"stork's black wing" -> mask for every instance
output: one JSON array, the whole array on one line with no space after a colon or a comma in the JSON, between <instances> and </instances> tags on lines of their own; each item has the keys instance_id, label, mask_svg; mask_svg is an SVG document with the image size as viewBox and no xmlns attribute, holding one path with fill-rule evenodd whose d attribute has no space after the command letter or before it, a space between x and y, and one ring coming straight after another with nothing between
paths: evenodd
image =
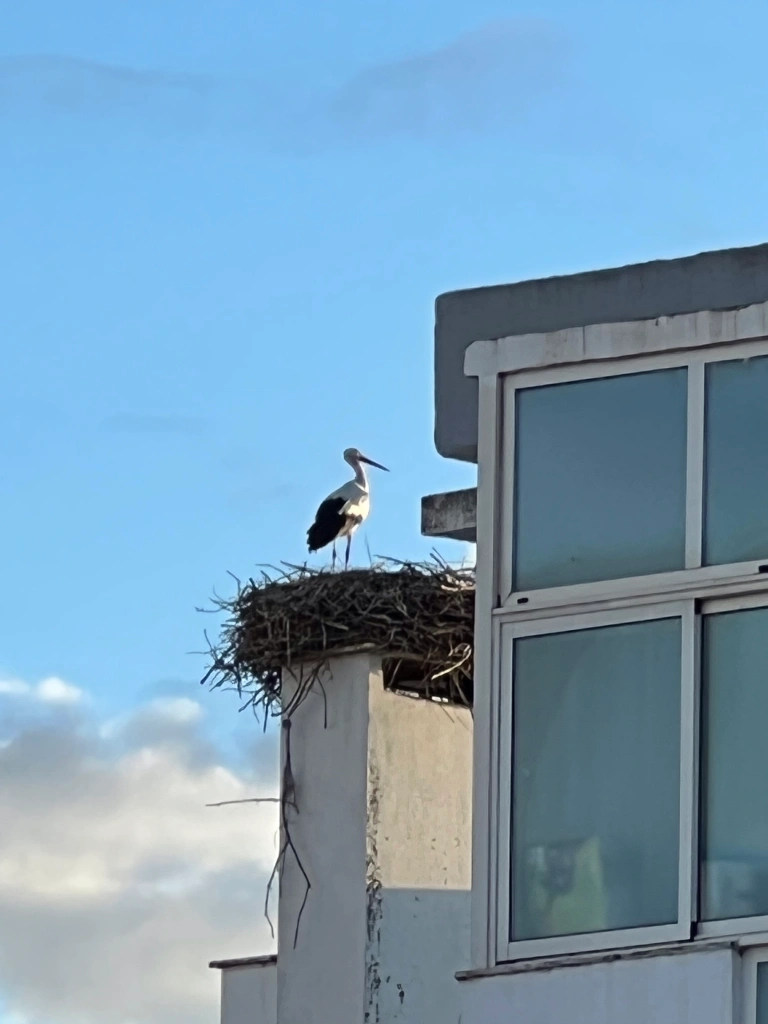
<instances>
[{"instance_id":1,"label":"stork's black wing","mask_svg":"<svg viewBox=\"0 0 768 1024\"><path fill-rule=\"evenodd\" d=\"M348 501L343 497L325 499L319 507L314 522L307 532L308 548L310 552L314 552L322 548L336 539L345 524L347 518L342 511Z\"/></svg>"}]
</instances>

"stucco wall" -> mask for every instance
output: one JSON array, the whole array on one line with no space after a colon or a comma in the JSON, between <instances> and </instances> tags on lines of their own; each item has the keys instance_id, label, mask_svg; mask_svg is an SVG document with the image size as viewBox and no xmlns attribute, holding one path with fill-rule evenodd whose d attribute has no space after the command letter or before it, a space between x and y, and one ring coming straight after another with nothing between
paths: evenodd
<instances>
[{"instance_id":1,"label":"stucco wall","mask_svg":"<svg viewBox=\"0 0 768 1024\"><path fill-rule=\"evenodd\" d=\"M281 879L278 946L278 1021L282 1024L389 1024L396 1021L418 1024L458 1021L460 992L454 974L469 963L472 720L468 712L384 691L380 660L363 654L335 659L323 681L324 692L312 693L294 714L291 730L291 754L298 812L290 814L291 834L312 883L294 949L295 923L305 891L304 879L289 851Z\"/></svg>"},{"instance_id":2,"label":"stucco wall","mask_svg":"<svg viewBox=\"0 0 768 1024\"><path fill-rule=\"evenodd\" d=\"M371 996L368 1021L384 1024L456 1024L460 1020L462 995L460 983L456 981L455 972L465 967L469 960L470 892L457 889L434 889L389 889L383 891L377 933L370 954L377 960L379 984Z\"/></svg>"},{"instance_id":3,"label":"stucco wall","mask_svg":"<svg viewBox=\"0 0 768 1024\"><path fill-rule=\"evenodd\" d=\"M278 1020L283 1024L361 1024L363 1017L366 906L365 877L366 854L368 695L370 660L367 656L350 656L334 660L332 673L324 678L325 700L320 690L310 693L292 717L291 750L298 813L290 811L291 833L312 885L300 923L295 949L294 942L296 923L305 892L305 881L290 851L286 857L280 884L278 944Z\"/></svg>"},{"instance_id":4,"label":"stucco wall","mask_svg":"<svg viewBox=\"0 0 768 1024\"><path fill-rule=\"evenodd\" d=\"M612 962L478 978L462 982L463 1008L461 1024L739 1024L740 982L740 959L731 949L622 960Z\"/></svg>"},{"instance_id":5,"label":"stucco wall","mask_svg":"<svg viewBox=\"0 0 768 1024\"><path fill-rule=\"evenodd\" d=\"M245 966L222 969L221 994L221 1024L277 1024L277 968L275 964L267 966Z\"/></svg>"},{"instance_id":6,"label":"stucco wall","mask_svg":"<svg viewBox=\"0 0 768 1024\"><path fill-rule=\"evenodd\" d=\"M367 958L367 1021L424 1024L433 1020L453 1024L460 1015L460 990L454 974L469 964L472 749L472 718L466 710L420 701L384 691L380 675L372 678L370 698L368 849L369 923Z\"/></svg>"}]
</instances>

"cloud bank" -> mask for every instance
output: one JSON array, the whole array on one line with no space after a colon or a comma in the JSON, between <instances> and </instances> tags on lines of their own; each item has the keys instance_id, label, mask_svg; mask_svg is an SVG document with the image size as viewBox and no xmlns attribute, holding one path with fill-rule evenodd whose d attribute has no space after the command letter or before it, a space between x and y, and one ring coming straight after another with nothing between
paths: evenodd
<instances>
[{"instance_id":1,"label":"cloud bank","mask_svg":"<svg viewBox=\"0 0 768 1024\"><path fill-rule=\"evenodd\" d=\"M159 698L105 727L83 711L73 714L75 687L54 678L36 685L0 683L0 916L4 922L0 942L0 991L9 1010L28 1024L208 1024L218 1016L218 976L206 966L212 958L259 954L273 947L263 915L264 887L276 854L277 819L274 805L246 805L217 809L205 808L206 803L274 793L275 773L266 769L263 752L255 769L236 773L203 734L203 707L188 698ZM30 710L45 704L45 716L18 721L19 704Z\"/></svg>"},{"instance_id":2,"label":"cloud bank","mask_svg":"<svg viewBox=\"0 0 768 1024\"><path fill-rule=\"evenodd\" d=\"M469 132L473 134L497 127L512 126L549 96L560 91L570 78L570 52L566 38L555 26L547 22L524 19L502 19L462 35L449 44L433 51L366 69L338 88L328 99L329 119L345 137L449 136Z\"/></svg>"},{"instance_id":3,"label":"cloud bank","mask_svg":"<svg viewBox=\"0 0 768 1024\"><path fill-rule=\"evenodd\" d=\"M114 66L70 56L32 55L0 58L0 116L56 115L105 120L128 120L162 129L226 132L281 150L308 152L368 142L396 139L437 139L513 127L532 114L548 97L563 93L571 79L569 43L561 31L546 20L507 18L483 26L433 50L364 68L329 91L306 89L303 93L286 83L218 79L208 76Z\"/></svg>"}]
</instances>

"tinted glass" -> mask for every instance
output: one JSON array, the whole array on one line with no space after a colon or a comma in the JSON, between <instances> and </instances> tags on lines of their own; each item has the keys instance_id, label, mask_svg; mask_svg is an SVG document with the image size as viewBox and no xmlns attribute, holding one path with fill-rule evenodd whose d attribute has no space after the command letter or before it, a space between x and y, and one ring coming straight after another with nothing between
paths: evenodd
<instances>
[{"instance_id":1,"label":"tinted glass","mask_svg":"<svg viewBox=\"0 0 768 1024\"><path fill-rule=\"evenodd\" d=\"M704 708L702 797L703 805L702 846L702 915L707 920L768 914L768 772L765 765L768 754L768 609L755 609L706 617L704 623Z\"/></svg>"},{"instance_id":2,"label":"tinted glass","mask_svg":"<svg viewBox=\"0 0 768 1024\"><path fill-rule=\"evenodd\" d=\"M711 364L707 369L706 463L704 551L707 565L768 558L768 357Z\"/></svg>"},{"instance_id":3,"label":"tinted glass","mask_svg":"<svg viewBox=\"0 0 768 1024\"><path fill-rule=\"evenodd\" d=\"M668 619L529 638L516 641L514 655L513 860L511 922L511 940L663 924L677 921L678 878L681 620Z\"/></svg>"},{"instance_id":4,"label":"tinted glass","mask_svg":"<svg viewBox=\"0 0 768 1024\"><path fill-rule=\"evenodd\" d=\"M768 1024L768 963L759 963L757 966L757 985L756 1024Z\"/></svg>"},{"instance_id":5,"label":"tinted glass","mask_svg":"<svg viewBox=\"0 0 768 1024\"><path fill-rule=\"evenodd\" d=\"M687 371L683 368L521 390L516 394L515 589L521 590L620 578L678 569L684 566L685 532Z\"/></svg>"}]
</instances>

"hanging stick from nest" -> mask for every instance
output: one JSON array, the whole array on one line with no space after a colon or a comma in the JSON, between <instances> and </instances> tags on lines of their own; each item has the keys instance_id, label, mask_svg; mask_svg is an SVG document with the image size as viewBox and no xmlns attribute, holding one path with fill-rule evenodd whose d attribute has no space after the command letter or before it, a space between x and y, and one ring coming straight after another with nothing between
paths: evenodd
<instances>
[{"instance_id":1,"label":"hanging stick from nest","mask_svg":"<svg viewBox=\"0 0 768 1024\"><path fill-rule=\"evenodd\" d=\"M311 882L292 839L286 809L291 806L297 815L299 811L295 794L295 785L291 757L291 721L289 717L282 725L285 737L285 760L282 790L280 801L280 809L283 838L282 845L268 882L265 900L265 917L270 927L273 939L275 934L273 924L269 915L269 900L274 879L283 866L288 850L292 852L305 883L305 889L301 905L297 916L294 934L293 948L296 948L301 920L305 909L311 888Z\"/></svg>"}]
</instances>

